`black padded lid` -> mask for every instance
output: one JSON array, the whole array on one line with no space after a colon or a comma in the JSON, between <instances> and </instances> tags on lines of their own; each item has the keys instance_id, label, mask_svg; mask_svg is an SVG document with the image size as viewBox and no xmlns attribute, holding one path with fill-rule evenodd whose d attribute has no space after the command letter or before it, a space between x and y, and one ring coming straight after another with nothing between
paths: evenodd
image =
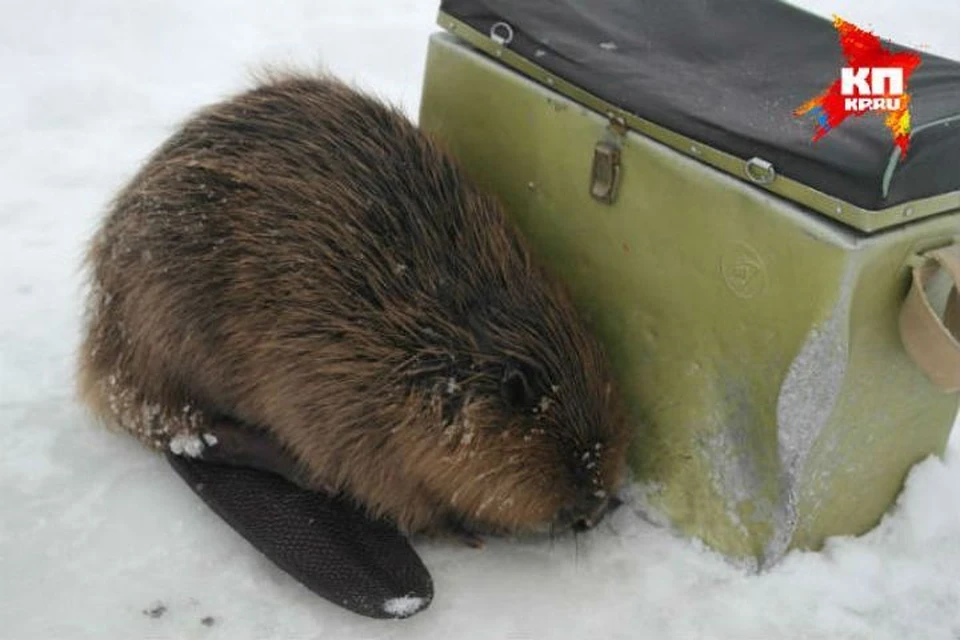
<instances>
[{"instance_id":1,"label":"black padded lid","mask_svg":"<svg viewBox=\"0 0 960 640\"><path fill-rule=\"evenodd\" d=\"M960 191L960 63L921 52L922 63L909 79L913 136L905 159L897 164L885 190L884 177L896 145L880 114L851 117L814 144L815 118L794 116L793 110L824 91L838 76L845 63L837 32L831 22L775 0L442 0L441 11L486 35L498 21L509 24L514 34L507 48L549 72L628 112L745 160L757 156L772 163L779 174L864 209L879 210L923 198ZM910 50L884 41L894 52Z\"/></svg>"}]
</instances>

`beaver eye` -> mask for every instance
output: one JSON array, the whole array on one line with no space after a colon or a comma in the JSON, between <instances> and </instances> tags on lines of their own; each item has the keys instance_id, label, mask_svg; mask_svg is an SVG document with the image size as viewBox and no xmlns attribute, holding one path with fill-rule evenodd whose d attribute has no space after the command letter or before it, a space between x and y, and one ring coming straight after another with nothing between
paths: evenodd
<instances>
[{"instance_id":1,"label":"beaver eye","mask_svg":"<svg viewBox=\"0 0 960 640\"><path fill-rule=\"evenodd\" d=\"M534 394L527 376L520 368L513 366L509 366L505 372L501 384L501 394L506 404L511 407L517 409L525 409L531 407L535 402Z\"/></svg>"}]
</instances>

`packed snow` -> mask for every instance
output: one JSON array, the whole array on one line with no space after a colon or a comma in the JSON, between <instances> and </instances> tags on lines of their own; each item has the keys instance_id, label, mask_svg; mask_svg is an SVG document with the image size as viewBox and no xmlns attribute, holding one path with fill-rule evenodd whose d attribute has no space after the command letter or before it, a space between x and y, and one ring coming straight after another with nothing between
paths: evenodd
<instances>
[{"instance_id":1,"label":"packed snow","mask_svg":"<svg viewBox=\"0 0 960 640\"><path fill-rule=\"evenodd\" d=\"M188 457L195 458L200 457L205 449L205 443L209 437L216 441L216 438L210 434L203 434L203 439L199 436L185 432L180 432L173 436L168 443L168 447L171 453L178 455L184 455Z\"/></svg>"},{"instance_id":2,"label":"packed snow","mask_svg":"<svg viewBox=\"0 0 960 640\"><path fill-rule=\"evenodd\" d=\"M420 610L423 606L424 602L424 598L409 596L404 597L388 599L383 606L383 610L392 616L399 617L406 617Z\"/></svg>"},{"instance_id":3,"label":"packed snow","mask_svg":"<svg viewBox=\"0 0 960 640\"><path fill-rule=\"evenodd\" d=\"M785 638L960 639L960 441L956 431L944 458L929 458L914 469L898 502L877 528L862 537L831 539L821 553L795 552L761 576L739 569L697 543L643 520L625 506L589 534L553 540L490 540L482 551L449 541L417 541L417 547L435 580L436 596L429 610L401 623L362 619L319 599L272 565L208 510L156 454L93 423L72 397L72 368L82 312L79 266L85 243L111 195L189 111L250 85L250 74L266 63L326 68L416 112L427 38L434 29L435 0L280 0L270 3L234 0L167 0L163 2L6 0L0 22L0 493L0 637L16 640L142 638L424 639L645 638ZM823 15L834 13L897 40L960 60L960 2L939 0L804 0L803 5Z\"/></svg>"}]
</instances>

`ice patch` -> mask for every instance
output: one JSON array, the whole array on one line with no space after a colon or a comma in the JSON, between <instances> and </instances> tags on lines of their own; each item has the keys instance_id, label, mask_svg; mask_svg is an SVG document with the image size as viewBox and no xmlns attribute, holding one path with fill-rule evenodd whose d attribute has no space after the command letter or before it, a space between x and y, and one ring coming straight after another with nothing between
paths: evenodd
<instances>
[{"instance_id":1,"label":"ice patch","mask_svg":"<svg viewBox=\"0 0 960 640\"><path fill-rule=\"evenodd\" d=\"M775 560L784 554L797 524L796 503L797 485L813 446L830 417L839 396L846 370L848 345L847 325L850 313L852 276L847 272L841 285L839 298L826 322L810 331L806 340L789 367L778 397L777 406L778 451L784 475L785 489L784 501L776 525L776 530L766 549L767 557Z\"/></svg>"},{"instance_id":2,"label":"ice patch","mask_svg":"<svg viewBox=\"0 0 960 640\"><path fill-rule=\"evenodd\" d=\"M847 313L836 313L820 327L811 330L804 344L791 364L780 390L777 407L778 436L781 461L791 480L796 480L814 443L833 410L841 388L846 366L846 338L843 324L848 320Z\"/></svg>"},{"instance_id":3,"label":"ice patch","mask_svg":"<svg viewBox=\"0 0 960 640\"><path fill-rule=\"evenodd\" d=\"M425 604L425 598L406 596L405 597L393 598L384 602L383 609L386 613L396 617L407 617L421 610Z\"/></svg>"}]
</instances>

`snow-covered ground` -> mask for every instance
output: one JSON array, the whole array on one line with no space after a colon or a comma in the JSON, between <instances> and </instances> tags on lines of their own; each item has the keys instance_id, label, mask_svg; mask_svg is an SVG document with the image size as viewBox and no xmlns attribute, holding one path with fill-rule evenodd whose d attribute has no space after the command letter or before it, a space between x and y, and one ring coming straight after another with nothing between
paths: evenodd
<instances>
[{"instance_id":1,"label":"snow-covered ground","mask_svg":"<svg viewBox=\"0 0 960 640\"><path fill-rule=\"evenodd\" d=\"M427 35L434 30L435 0L279 0L272 2L229 0L2 0L0 15L0 637L12 640L94 638L462 638L739 638L960 638L960 438L955 436L944 459L928 459L914 470L896 507L877 529L859 539L832 539L822 553L794 553L767 574L748 575L691 541L677 538L622 509L597 531L581 537L578 550L569 538L547 543L492 541L481 552L443 541L418 546L435 579L437 596L430 610L404 623L363 620L314 597L261 557L203 506L161 460L93 424L72 399L71 371L81 308L78 266L83 246L111 194L190 110L247 86L250 71L267 62L322 65L416 111ZM954 0L804 0L803 5L828 16L832 12L898 40L960 59L960 4Z\"/></svg>"}]
</instances>

